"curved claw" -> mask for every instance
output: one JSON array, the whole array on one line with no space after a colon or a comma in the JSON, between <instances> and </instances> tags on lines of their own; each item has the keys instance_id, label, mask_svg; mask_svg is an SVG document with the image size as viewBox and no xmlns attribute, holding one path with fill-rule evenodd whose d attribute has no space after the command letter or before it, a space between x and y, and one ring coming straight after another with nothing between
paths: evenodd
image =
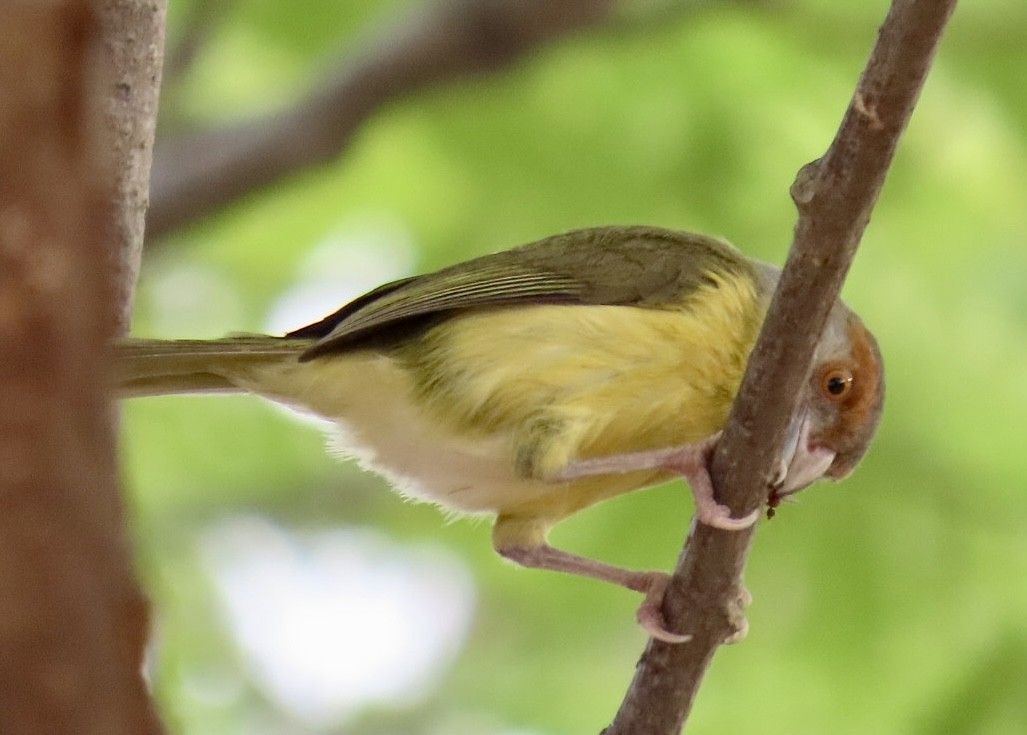
<instances>
[{"instance_id":1,"label":"curved claw","mask_svg":"<svg viewBox=\"0 0 1027 735\"><path fill-rule=\"evenodd\" d=\"M724 530L743 530L753 525L761 515L761 509L757 509L743 517L739 518L732 517L730 508L724 505L714 503L706 506L697 503L697 514L700 521L707 525Z\"/></svg>"},{"instance_id":2,"label":"curved claw","mask_svg":"<svg viewBox=\"0 0 1027 735\"><path fill-rule=\"evenodd\" d=\"M733 518L729 508L716 502L708 467L711 458L720 436L720 432L696 443L674 447L575 461L548 479L566 481L597 475L629 472L645 469L660 468L680 473L689 481L695 501L697 516L706 525L726 530L740 530L750 527L758 520L761 510L757 509L742 518Z\"/></svg>"},{"instance_id":3,"label":"curved claw","mask_svg":"<svg viewBox=\"0 0 1027 735\"><path fill-rule=\"evenodd\" d=\"M689 634L680 634L669 631L662 610L662 603L665 592L670 581L670 575L663 573L652 573L644 599L636 613L636 618L639 624L651 637L664 642L676 644L688 642L693 637Z\"/></svg>"},{"instance_id":4,"label":"curved claw","mask_svg":"<svg viewBox=\"0 0 1027 735\"><path fill-rule=\"evenodd\" d=\"M723 645L733 645L744 641L748 634L749 626L747 619L743 617L740 622L734 633L733 633L723 640Z\"/></svg>"},{"instance_id":5,"label":"curved claw","mask_svg":"<svg viewBox=\"0 0 1027 735\"><path fill-rule=\"evenodd\" d=\"M728 605L727 611L728 617L735 631L723 641L724 645L731 645L743 641L747 636L749 629L749 624L745 614L745 610L752 602L752 594L745 588L743 587L738 589L738 597L734 602Z\"/></svg>"},{"instance_id":6,"label":"curved claw","mask_svg":"<svg viewBox=\"0 0 1027 735\"><path fill-rule=\"evenodd\" d=\"M637 610L636 617L639 624L651 637L664 642L675 644L685 643L692 639L693 635L675 633L669 630L662 612L662 602L671 578L669 574L657 572L645 573L645 599ZM726 612L734 631L723 640L724 645L735 644L745 639L748 633L749 625L744 613L745 608L751 604L752 596L745 588L740 588L736 600L728 604Z\"/></svg>"},{"instance_id":7,"label":"curved claw","mask_svg":"<svg viewBox=\"0 0 1027 735\"><path fill-rule=\"evenodd\" d=\"M673 461L667 463L687 478L693 494L698 519L706 525L720 529L736 531L748 528L757 522L762 510L758 508L741 518L732 518L730 508L717 502L715 496L709 470L709 463L720 437L719 433L699 443L678 449Z\"/></svg>"}]
</instances>

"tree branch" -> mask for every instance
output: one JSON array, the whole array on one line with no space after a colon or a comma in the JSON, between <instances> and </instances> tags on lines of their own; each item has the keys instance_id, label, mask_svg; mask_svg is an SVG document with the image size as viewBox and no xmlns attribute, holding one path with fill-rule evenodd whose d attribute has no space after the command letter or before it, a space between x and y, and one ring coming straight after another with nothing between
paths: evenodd
<instances>
[{"instance_id":1,"label":"tree branch","mask_svg":"<svg viewBox=\"0 0 1027 735\"><path fill-rule=\"evenodd\" d=\"M107 51L112 73L107 93L106 120L111 145L114 185L112 205L113 225L110 260L115 278L116 294L113 319L119 334L127 334L132 315L134 290L141 262L146 212L149 202L149 185L162 66L166 15L166 0L105 0L98 4L102 38Z\"/></svg>"},{"instance_id":2,"label":"tree branch","mask_svg":"<svg viewBox=\"0 0 1027 735\"><path fill-rule=\"evenodd\" d=\"M712 474L721 496L738 517L761 506L801 390L810 372L814 349L850 265L898 143L914 107L955 0L895 0L835 139L823 158L802 168L791 191L800 214L790 255L714 461ZM700 524L692 529L668 592L664 611L672 629L692 633L692 641L678 646L650 640L626 696L606 735L670 735L681 730L715 650L733 629L730 611L738 598L743 570L755 529L738 532L717 530Z\"/></svg>"},{"instance_id":3,"label":"tree branch","mask_svg":"<svg viewBox=\"0 0 1027 735\"><path fill-rule=\"evenodd\" d=\"M125 335L131 323L136 283L141 263L151 164L161 77L166 16L166 0L106 0L97 5L100 37L105 48L108 64L104 90L106 146L112 154L105 169L110 179L108 211L110 216L105 222L108 228L106 259L111 297L106 321L114 335ZM144 662L150 633L147 601L141 591L136 591L138 613L127 620L121 634L134 648L136 666L141 669ZM125 521L120 497L117 509L119 525L124 529ZM127 560L132 555L127 538L123 552Z\"/></svg>"},{"instance_id":4,"label":"tree branch","mask_svg":"<svg viewBox=\"0 0 1027 735\"><path fill-rule=\"evenodd\" d=\"M159 236L205 216L297 170L334 159L348 145L361 124L384 105L431 85L506 67L541 46L571 32L600 23L608 17L615 0L440 0L367 45L366 49L299 104L282 113L206 131L159 145L156 153L148 225L150 237Z\"/></svg>"}]
</instances>

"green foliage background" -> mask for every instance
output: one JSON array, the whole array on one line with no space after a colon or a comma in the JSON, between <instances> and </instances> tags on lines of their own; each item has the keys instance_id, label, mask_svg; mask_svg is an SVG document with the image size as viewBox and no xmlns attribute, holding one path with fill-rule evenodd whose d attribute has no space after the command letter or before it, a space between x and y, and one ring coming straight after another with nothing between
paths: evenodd
<instances>
[{"instance_id":1,"label":"green foliage background","mask_svg":"<svg viewBox=\"0 0 1027 735\"><path fill-rule=\"evenodd\" d=\"M979 0L959 7L849 278L844 296L878 335L888 364L888 405L878 441L857 475L839 486L817 486L760 530L747 577L754 599L747 642L719 653L694 712L690 732L831 733L1027 733L1027 145L1027 6L1019 0ZM172 727L187 733L595 733L611 720L645 639L633 622L635 595L585 580L512 569L491 553L487 523L447 522L434 508L403 503L373 478L324 454L321 434L252 397L155 399L128 404L122 440L144 574L155 600L159 631L154 681ZM626 3L621 21L539 52L508 73L421 93L374 115L339 161L295 177L191 229L151 244L140 288L136 334L173 337L265 330L272 303L318 268L310 254L334 239L411 243L414 272L580 226L613 223L650 223L723 235L753 256L781 263L796 216L786 192L798 168L828 147L888 4L797 0L783 3ZM371 707L335 724L306 725L275 707L253 682L196 550L197 538L221 519L256 513L292 530L371 526L405 549L442 544L468 565L479 595L473 623L460 653L427 693L401 705ZM245 0L227 4L210 42L189 73L171 86L163 103L162 135L283 108L386 23L402 20L414 3ZM687 529L692 506L676 483L610 502L560 526L554 541L580 553L639 568L671 568ZM173 3L172 38L191 4ZM218 697L196 682L232 682Z\"/></svg>"}]
</instances>

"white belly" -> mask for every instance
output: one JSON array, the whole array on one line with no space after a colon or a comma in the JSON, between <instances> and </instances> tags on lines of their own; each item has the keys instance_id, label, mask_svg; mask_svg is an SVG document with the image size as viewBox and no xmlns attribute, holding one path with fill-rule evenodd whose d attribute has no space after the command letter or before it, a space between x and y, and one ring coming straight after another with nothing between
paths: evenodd
<instances>
[{"instance_id":1,"label":"white belly","mask_svg":"<svg viewBox=\"0 0 1027 735\"><path fill-rule=\"evenodd\" d=\"M507 433L477 438L458 437L417 410L410 379L390 358L369 353L353 353L335 358L321 358L315 364L287 362L247 368L248 374L231 376L243 388L329 420L337 425L329 444L340 455L357 459L363 467L383 475L403 496L435 503L463 513L495 512L502 507L509 507L511 497L530 502L558 490L560 486L515 477L511 438Z\"/></svg>"}]
</instances>

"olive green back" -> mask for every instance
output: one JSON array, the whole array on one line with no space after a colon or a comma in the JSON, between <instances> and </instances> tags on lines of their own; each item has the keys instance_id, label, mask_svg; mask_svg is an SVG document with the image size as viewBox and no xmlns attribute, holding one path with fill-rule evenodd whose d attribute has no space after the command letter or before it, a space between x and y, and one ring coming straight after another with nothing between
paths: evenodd
<instances>
[{"instance_id":1,"label":"olive green back","mask_svg":"<svg viewBox=\"0 0 1027 735\"><path fill-rule=\"evenodd\" d=\"M386 284L357 299L325 319L286 335L286 339L316 339L316 343L303 354L303 360L353 347L357 343L402 332L409 327L466 310L528 304L625 305L659 309L679 304L699 286L712 284L711 273L723 275L748 275L756 280L754 264L725 241L701 235L644 226L622 227L613 226L572 231L506 251L469 260L432 273Z\"/></svg>"}]
</instances>

